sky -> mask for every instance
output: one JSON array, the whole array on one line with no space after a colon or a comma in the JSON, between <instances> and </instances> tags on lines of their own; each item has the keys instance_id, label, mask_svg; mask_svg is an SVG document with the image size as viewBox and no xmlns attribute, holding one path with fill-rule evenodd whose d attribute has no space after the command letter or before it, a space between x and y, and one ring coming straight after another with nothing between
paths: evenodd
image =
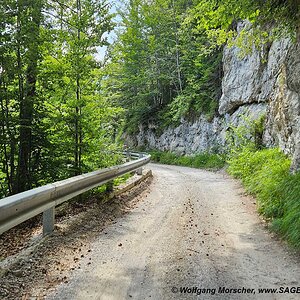
<instances>
[{"instance_id":1,"label":"sky","mask_svg":"<svg viewBox=\"0 0 300 300\"><path fill-rule=\"evenodd\" d=\"M117 7L120 7L126 1L118 0L111 0L109 1L112 5L110 12L112 13L116 13L117 11ZM97 60L102 61L104 58L107 48L108 47L104 46L102 47L97 47L97 52L96 56ZM105 35L106 38L107 36L108 41L111 42L113 41L115 34L113 30L111 33ZM114 18L116 22L118 20L118 16L117 16Z\"/></svg>"}]
</instances>

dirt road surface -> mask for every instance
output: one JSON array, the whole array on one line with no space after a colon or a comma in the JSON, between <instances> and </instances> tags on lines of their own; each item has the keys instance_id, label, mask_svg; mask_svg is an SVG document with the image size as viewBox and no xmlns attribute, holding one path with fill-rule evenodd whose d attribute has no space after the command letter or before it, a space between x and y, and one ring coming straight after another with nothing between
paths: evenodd
<instances>
[{"instance_id":1,"label":"dirt road surface","mask_svg":"<svg viewBox=\"0 0 300 300\"><path fill-rule=\"evenodd\" d=\"M269 233L261 219L256 215L254 199L245 195L238 182L223 174L182 167L157 165L151 164L154 178L148 197L130 213L124 216L101 233L94 244L92 253L81 261L81 267L72 274L68 283L61 284L55 292L48 296L46 300L61 299L83 300L90 299L108 300L141 299L300 299L300 286L297 294L291 292L300 285L300 261L284 244ZM259 293L259 288L276 288L278 293ZM282 286L287 293L279 293Z\"/></svg>"}]
</instances>

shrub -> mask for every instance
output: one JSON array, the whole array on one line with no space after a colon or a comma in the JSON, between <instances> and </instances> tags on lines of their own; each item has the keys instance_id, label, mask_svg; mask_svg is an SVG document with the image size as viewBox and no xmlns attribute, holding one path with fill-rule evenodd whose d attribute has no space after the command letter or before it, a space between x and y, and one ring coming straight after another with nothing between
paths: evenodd
<instances>
[{"instance_id":1,"label":"shrub","mask_svg":"<svg viewBox=\"0 0 300 300\"><path fill-rule=\"evenodd\" d=\"M266 218L274 218L282 216L283 212L283 198L281 185L289 174L290 160L286 158L284 154L278 149L267 149L254 151L252 148L245 147L239 154L228 160L229 167L228 168L228 172L235 177L241 179L247 191L248 192L256 196L258 201L258 209Z\"/></svg>"},{"instance_id":2,"label":"shrub","mask_svg":"<svg viewBox=\"0 0 300 300\"><path fill-rule=\"evenodd\" d=\"M281 234L293 245L300 248L300 173L293 175L289 173L291 161L278 149L273 149L255 150L251 147L244 147L239 153L228 159L228 172L237 178L241 179L247 191L256 196L258 205L259 212L265 217L271 221L271 227L277 232Z\"/></svg>"},{"instance_id":3,"label":"shrub","mask_svg":"<svg viewBox=\"0 0 300 300\"><path fill-rule=\"evenodd\" d=\"M273 223L273 228L284 236L290 243L300 249L300 171L295 175L288 175L282 183L280 187L282 189L283 201L283 214L281 218L276 219Z\"/></svg>"},{"instance_id":4,"label":"shrub","mask_svg":"<svg viewBox=\"0 0 300 300\"><path fill-rule=\"evenodd\" d=\"M154 150L156 151L150 151L152 161L159 162L165 164L178 165L197 168L212 169L219 169L225 166L225 159L224 155L207 153L201 153L189 156L187 155L183 156L170 152L166 152L160 151Z\"/></svg>"}]
</instances>

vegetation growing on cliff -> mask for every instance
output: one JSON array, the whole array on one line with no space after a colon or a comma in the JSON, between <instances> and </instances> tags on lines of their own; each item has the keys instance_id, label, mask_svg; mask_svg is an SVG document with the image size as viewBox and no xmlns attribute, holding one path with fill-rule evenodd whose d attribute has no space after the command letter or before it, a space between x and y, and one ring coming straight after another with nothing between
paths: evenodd
<instances>
[{"instance_id":1,"label":"vegetation growing on cliff","mask_svg":"<svg viewBox=\"0 0 300 300\"><path fill-rule=\"evenodd\" d=\"M245 55L253 50L253 46L259 47L280 35L290 33L294 36L298 26L299 14L298 0L279 1L275 0L240 0L236 1L228 0L221 1L213 0L154 0L150 1L142 0L130 0L125 6L121 13L122 19L120 29L115 42L110 50L109 85L115 92L112 97L125 108L126 112L125 130L129 133L136 133L140 124L157 123L161 127L178 124L182 117L190 119L202 113L210 118L216 114L221 91L222 67L221 63L223 46L234 44L242 48ZM252 23L250 31L250 25L238 26L238 21L247 20Z\"/></svg>"},{"instance_id":2,"label":"vegetation growing on cliff","mask_svg":"<svg viewBox=\"0 0 300 300\"><path fill-rule=\"evenodd\" d=\"M109 56L111 61L109 69L109 78L112 87L116 92L117 101L126 109L126 131L130 133L135 132L140 124L158 121L161 125L176 124L182 116L191 117L203 112L209 116L215 115L218 99L220 97L222 68L221 69L222 45L210 49L210 43L206 33L196 30L197 22L192 16L192 11L195 6L193 1L156 0L152 1L133 0L128 2L122 16L121 28L116 41L111 47Z\"/></svg>"}]
</instances>

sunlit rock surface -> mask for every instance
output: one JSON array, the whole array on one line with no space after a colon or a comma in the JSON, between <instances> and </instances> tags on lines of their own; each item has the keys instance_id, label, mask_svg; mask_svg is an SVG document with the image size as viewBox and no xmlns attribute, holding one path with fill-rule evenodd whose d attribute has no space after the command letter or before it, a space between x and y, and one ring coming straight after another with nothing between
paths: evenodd
<instances>
[{"instance_id":1,"label":"sunlit rock surface","mask_svg":"<svg viewBox=\"0 0 300 300\"><path fill-rule=\"evenodd\" d=\"M224 76L222 83L222 95L219 102L219 116L208 121L204 116L200 116L196 121L192 122L183 119L177 128L170 127L158 133L155 125L151 124L146 127L140 127L138 135L133 138L128 138L128 142L135 146L145 146L162 150L168 150L184 154L189 154L206 151L218 151L226 148L226 138L231 126L236 126L245 123L245 119L256 119L263 115L266 117L263 141L266 146L271 147L278 146L293 159L292 171L300 169L300 44L286 39L281 39L263 47L259 50L254 50L249 56L241 57L239 48L224 48L223 61Z\"/></svg>"}]
</instances>

